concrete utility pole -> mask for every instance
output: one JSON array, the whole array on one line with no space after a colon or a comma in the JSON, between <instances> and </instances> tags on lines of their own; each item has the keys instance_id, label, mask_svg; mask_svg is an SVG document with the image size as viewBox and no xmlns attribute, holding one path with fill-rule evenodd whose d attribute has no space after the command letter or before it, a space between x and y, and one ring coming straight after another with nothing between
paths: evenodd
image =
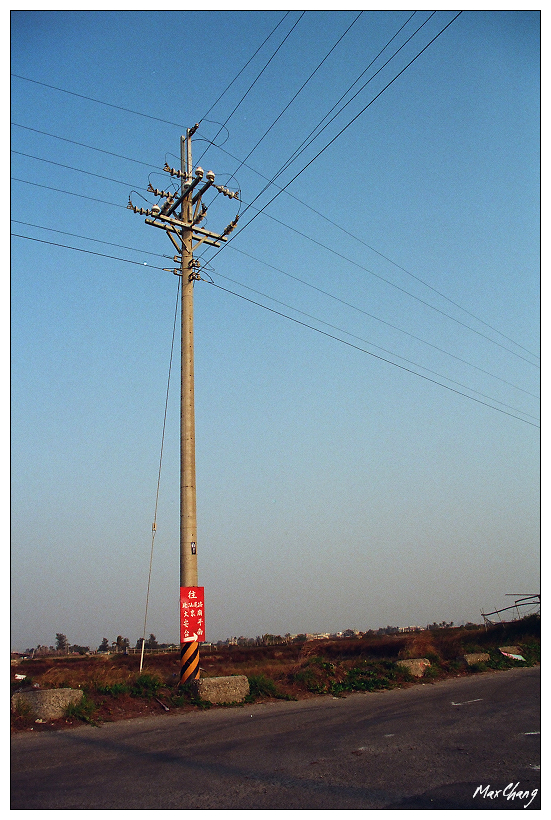
<instances>
[{"instance_id":1,"label":"concrete utility pole","mask_svg":"<svg viewBox=\"0 0 551 820\"><path fill-rule=\"evenodd\" d=\"M211 186L224 195L237 199L239 194L221 186L214 186L215 174L209 170L205 176L203 169L198 167L193 175L191 138L197 129L198 124L181 136L181 170L176 170L165 164L165 171L182 180L179 197L174 192L160 191L149 185L148 191L165 199L163 206L155 205L151 209L135 208L129 199L128 208L147 217L146 224L164 229L178 252L174 259L181 267L172 271L181 277L181 413L180 438L180 685L188 684L199 677L199 643L205 641L204 589L198 585L195 444L194 371L193 296L195 280L200 280L199 263L193 256L194 251L204 243L218 248L236 226L238 217L219 235L198 227L207 210L202 201L203 196Z\"/></svg>"}]
</instances>

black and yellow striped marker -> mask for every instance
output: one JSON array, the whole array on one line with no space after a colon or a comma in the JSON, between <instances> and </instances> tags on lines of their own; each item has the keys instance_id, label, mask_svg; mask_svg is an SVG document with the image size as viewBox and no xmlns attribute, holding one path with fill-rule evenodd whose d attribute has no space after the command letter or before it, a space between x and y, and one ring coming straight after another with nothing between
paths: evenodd
<instances>
[{"instance_id":1,"label":"black and yellow striped marker","mask_svg":"<svg viewBox=\"0 0 551 820\"><path fill-rule=\"evenodd\" d=\"M198 642L190 642L181 643L180 664L180 686L183 686L199 678L199 646Z\"/></svg>"}]
</instances>

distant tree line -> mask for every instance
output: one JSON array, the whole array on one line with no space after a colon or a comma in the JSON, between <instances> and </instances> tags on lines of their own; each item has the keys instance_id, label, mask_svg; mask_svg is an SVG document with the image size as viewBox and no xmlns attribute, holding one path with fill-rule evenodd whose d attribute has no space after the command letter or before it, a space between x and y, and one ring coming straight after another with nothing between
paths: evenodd
<instances>
[{"instance_id":1,"label":"distant tree line","mask_svg":"<svg viewBox=\"0 0 551 820\"><path fill-rule=\"evenodd\" d=\"M131 648L130 640L120 635L112 643L104 636L96 650L89 647L69 643L66 634L56 632L55 645L48 646L39 644L35 647L26 649L24 654L34 656L44 656L48 655L57 656L72 654L104 653L111 652L126 654ZM145 640L144 650L171 649L173 644L159 643L154 634L150 633L149 637ZM132 651L141 651L143 638L139 638Z\"/></svg>"}]
</instances>

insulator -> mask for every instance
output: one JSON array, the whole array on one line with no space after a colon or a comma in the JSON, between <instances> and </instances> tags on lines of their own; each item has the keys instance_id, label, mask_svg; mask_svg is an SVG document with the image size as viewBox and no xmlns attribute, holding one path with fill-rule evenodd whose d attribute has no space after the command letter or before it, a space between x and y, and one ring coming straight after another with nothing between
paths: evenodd
<instances>
[{"instance_id":1,"label":"insulator","mask_svg":"<svg viewBox=\"0 0 551 820\"><path fill-rule=\"evenodd\" d=\"M235 228L239 219L239 215L237 215L235 219L226 227L221 236L225 236L232 232Z\"/></svg>"}]
</instances>

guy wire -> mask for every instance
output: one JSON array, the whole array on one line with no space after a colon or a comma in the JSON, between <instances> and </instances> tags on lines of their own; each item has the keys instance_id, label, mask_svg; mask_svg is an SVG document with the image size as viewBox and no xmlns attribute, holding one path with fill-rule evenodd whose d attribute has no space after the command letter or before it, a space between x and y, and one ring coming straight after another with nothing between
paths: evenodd
<instances>
[{"instance_id":1,"label":"guy wire","mask_svg":"<svg viewBox=\"0 0 551 820\"><path fill-rule=\"evenodd\" d=\"M149 600L154 545L160 485L163 454L167 415L169 392L175 338L176 324L179 304L180 280L178 276L178 282L171 347L165 402L160 452L158 475L152 533L150 559L145 610L140 662L139 672L142 672L145 643L146 628Z\"/></svg>"}]
</instances>

